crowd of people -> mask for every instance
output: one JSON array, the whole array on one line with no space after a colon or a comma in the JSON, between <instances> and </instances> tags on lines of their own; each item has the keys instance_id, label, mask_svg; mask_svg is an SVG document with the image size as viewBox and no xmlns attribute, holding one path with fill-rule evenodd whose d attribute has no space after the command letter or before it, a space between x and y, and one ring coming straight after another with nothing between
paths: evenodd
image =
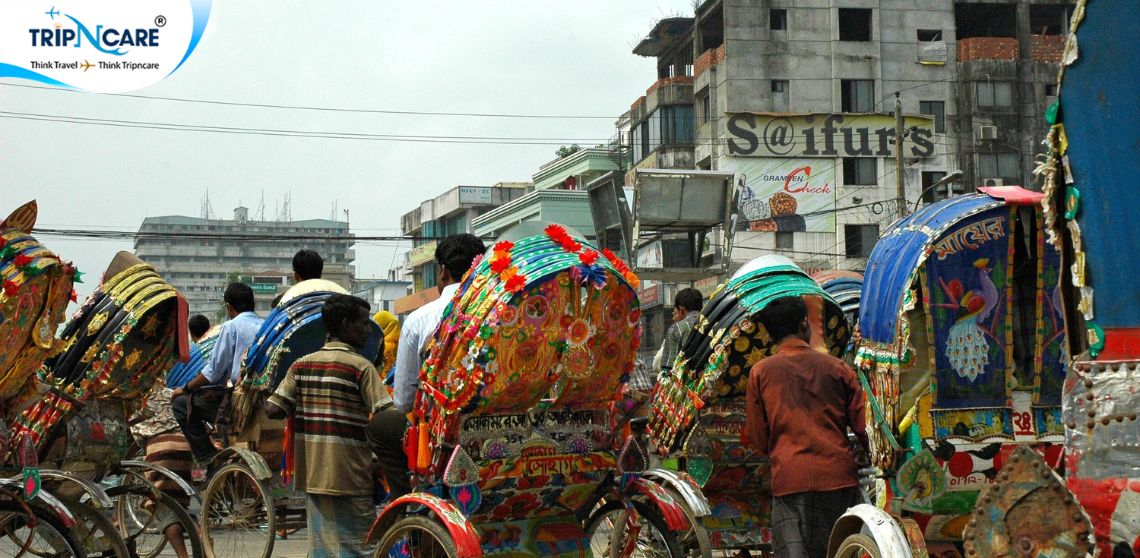
<instances>
[{"instance_id":1,"label":"crowd of people","mask_svg":"<svg viewBox=\"0 0 1140 558\"><path fill-rule=\"evenodd\" d=\"M370 316L384 334L384 342L374 360L361 356L370 332L369 304L322 277L323 261L313 250L300 250L293 259L294 284L274 301L274 306L311 291L334 292L322 305L322 321L329 337L321 350L296 360L262 408L268 419L292 419L294 489L305 494L310 556L363 556L362 540L376 513L376 466L382 472L392 499L412 491L404 440L418 389L419 375L429 344L463 275L487 248L479 238L465 233L441 239L435 251L440 297L409 314L402 322L385 310ZM771 457L773 545L779 556L823 556L828 531L847 507L859 501L856 452L848 442L848 430L866 447L862 394L849 367L841 360L811 349L806 307L800 298L790 297L774 301L759 317L779 347L775 355L759 362L750 373L747 394L747 436L756 451ZM150 417L134 426L147 449L147 459L197 481L212 474L220 444L209 427L226 418L228 395L239 381L243 356L253 343L264 319L254 312L254 296L250 286L235 282L227 286L223 300L228 319L216 328L201 314L188 321L192 341L217 336L205 367L181 388L157 390L149 400ZM646 400L660 373L671 369L689 332L698 325L704 300L700 291L688 287L675 294L673 319L651 367L640 365L626 388ZM180 526L170 525L168 539L181 542ZM177 543L174 551L185 557L185 549Z\"/></svg>"}]
</instances>

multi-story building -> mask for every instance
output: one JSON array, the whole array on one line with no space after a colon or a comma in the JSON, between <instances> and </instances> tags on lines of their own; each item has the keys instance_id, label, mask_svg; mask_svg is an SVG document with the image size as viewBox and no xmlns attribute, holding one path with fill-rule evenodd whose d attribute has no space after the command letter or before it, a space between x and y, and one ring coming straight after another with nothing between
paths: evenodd
<instances>
[{"instance_id":1,"label":"multi-story building","mask_svg":"<svg viewBox=\"0 0 1140 558\"><path fill-rule=\"evenodd\" d=\"M354 281L353 294L369 303L372 313L383 310L395 313L395 302L408 294L411 283L407 281L384 279L359 279Z\"/></svg>"},{"instance_id":2,"label":"multi-story building","mask_svg":"<svg viewBox=\"0 0 1140 558\"><path fill-rule=\"evenodd\" d=\"M472 223L477 217L497 207L508 203L525 195L531 188L531 183L505 182L489 186L456 186L434 198L424 200L417 208L401 216L401 229L404 236L413 237L413 247L408 254L406 265L410 266L410 273L414 292L419 292L435 286L439 270L433 258L437 240L452 234L473 232Z\"/></svg>"},{"instance_id":3,"label":"multi-story building","mask_svg":"<svg viewBox=\"0 0 1140 558\"><path fill-rule=\"evenodd\" d=\"M159 272L186 297L191 313L201 313L218 320L224 316L222 301L224 290L229 281L237 280L249 283L253 287L258 311L264 315L276 294L292 283L292 258L299 249L316 250L324 259L324 278L349 288L353 280L355 252L350 248L354 241L347 222L318 219L284 222L250 220L247 207L235 208L233 220L206 219L177 215L145 218L135 240L135 253Z\"/></svg>"},{"instance_id":4,"label":"multi-story building","mask_svg":"<svg viewBox=\"0 0 1140 558\"><path fill-rule=\"evenodd\" d=\"M472 222L475 234L487 238L495 238L504 231L517 224L529 221L543 221L556 222L569 227L590 239L595 236L586 186L592 181L608 172L619 170L621 162L619 151L604 147L592 147L581 149L543 164L533 176L534 190L520 198L486 213Z\"/></svg>"},{"instance_id":5,"label":"multi-story building","mask_svg":"<svg viewBox=\"0 0 1140 558\"><path fill-rule=\"evenodd\" d=\"M900 176L907 208L987 184L1032 184L1032 162L1045 131L1044 109L1051 100L1071 2L1060 0L737 0L706 0L698 5L693 16L661 19L633 53L657 59L657 75L647 90L618 121L630 155L627 168L665 168L734 171L741 196L739 221L732 258L737 264L767 252L782 252L807 268L862 268L880 231L899 215L898 190ZM901 175L895 169L895 91L904 113ZM962 177L957 184L940 182L959 169Z\"/></svg>"}]
</instances>

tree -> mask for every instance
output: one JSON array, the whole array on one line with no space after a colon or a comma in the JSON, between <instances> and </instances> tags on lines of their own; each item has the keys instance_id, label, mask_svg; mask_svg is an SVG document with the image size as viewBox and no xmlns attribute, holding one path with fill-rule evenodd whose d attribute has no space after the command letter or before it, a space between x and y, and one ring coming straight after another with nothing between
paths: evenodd
<instances>
[{"instance_id":1,"label":"tree","mask_svg":"<svg viewBox=\"0 0 1140 558\"><path fill-rule=\"evenodd\" d=\"M581 147L577 144L573 144L569 146L561 146L556 152L557 158L564 158L568 156L581 150Z\"/></svg>"}]
</instances>

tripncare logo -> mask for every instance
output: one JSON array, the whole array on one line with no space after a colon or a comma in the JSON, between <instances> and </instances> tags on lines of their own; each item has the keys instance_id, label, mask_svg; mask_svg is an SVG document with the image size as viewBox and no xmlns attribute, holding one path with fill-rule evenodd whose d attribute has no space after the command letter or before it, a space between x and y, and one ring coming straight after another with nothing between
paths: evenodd
<instances>
[{"instance_id":1,"label":"tripncare logo","mask_svg":"<svg viewBox=\"0 0 1140 558\"><path fill-rule=\"evenodd\" d=\"M63 87L100 92L124 92L142 88L164 79L183 65L200 41L210 14L210 0L74 0L51 2L27 1L0 1L0 76L32 80Z\"/></svg>"}]
</instances>

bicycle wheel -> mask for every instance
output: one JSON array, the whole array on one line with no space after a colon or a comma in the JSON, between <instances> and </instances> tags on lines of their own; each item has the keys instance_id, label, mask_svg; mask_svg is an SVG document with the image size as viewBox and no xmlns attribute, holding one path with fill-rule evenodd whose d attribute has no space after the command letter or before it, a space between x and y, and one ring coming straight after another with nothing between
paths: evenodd
<instances>
[{"instance_id":1,"label":"bicycle wheel","mask_svg":"<svg viewBox=\"0 0 1140 558\"><path fill-rule=\"evenodd\" d=\"M203 497L200 527L203 539L213 557L269 558L272 553L275 537L275 512L272 499L266 486L244 464L230 463L220 468L210 480Z\"/></svg>"},{"instance_id":2,"label":"bicycle wheel","mask_svg":"<svg viewBox=\"0 0 1140 558\"><path fill-rule=\"evenodd\" d=\"M456 558L458 554L457 548L446 528L430 518L422 516L408 516L397 521L383 536L372 558Z\"/></svg>"},{"instance_id":3,"label":"bicycle wheel","mask_svg":"<svg viewBox=\"0 0 1140 558\"><path fill-rule=\"evenodd\" d=\"M115 499L115 515L117 523L123 531L125 536L130 537L135 534L150 530L149 534L157 533L157 525L151 525L153 513L145 507L150 498L134 494L127 493L121 495ZM158 537L153 546L139 547L136 540L135 551L140 558L152 558L158 555L166 545L167 541L165 537ZM148 486L148 482L137 474L127 473L122 476L121 486Z\"/></svg>"},{"instance_id":4,"label":"bicycle wheel","mask_svg":"<svg viewBox=\"0 0 1140 558\"><path fill-rule=\"evenodd\" d=\"M836 553L836 558L880 558L881 554L880 550L876 542L871 536L860 533L856 533L849 536L842 541Z\"/></svg>"},{"instance_id":5,"label":"bicycle wheel","mask_svg":"<svg viewBox=\"0 0 1140 558\"><path fill-rule=\"evenodd\" d=\"M623 550L629 540L628 512L621 502L609 502L595 512L587 529L587 535L592 555L596 558L617 558L623 555ZM633 502L638 515L638 531L629 554L629 558L681 558L684 554L681 549L677 536L666 528L664 521L657 510L637 500Z\"/></svg>"},{"instance_id":6,"label":"bicycle wheel","mask_svg":"<svg viewBox=\"0 0 1140 558\"><path fill-rule=\"evenodd\" d=\"M168 529L172 526L178 526L181 530L172 536L178 536L189 557L194 558L205 558L204 544L196 521L174 498L150 486L128 483L107 490L107 494L116 501L115 516L121 533L137 558L154 558L169 544Z\"/></svg>"},{"instance_id":7,"label":"bicycle wheel","mask_svg":"<svg viewBox=\"0 0 1140 558\"><path fill-rule=\"evenodd\" d=\"M108 511L96 507L87 502L72 500L63 500L78 522L72 529L86 556L91 557L118 558L132 558L126 542L112 521L107 516Z\"/></svg>"},{"instance_id":8,"label":"bicycle wheel","mask_svg":"<svg viewBox=\"0 0 1140 558\"><path fill-rule=\"evenodd\" d=\"M27 507L12 499L0 499L0 557L12 557L33 555L66 558L80 558L85 556L82 547L71 530L67 528L52 509L30 502Z\"/></svg>"}]
</instances>

